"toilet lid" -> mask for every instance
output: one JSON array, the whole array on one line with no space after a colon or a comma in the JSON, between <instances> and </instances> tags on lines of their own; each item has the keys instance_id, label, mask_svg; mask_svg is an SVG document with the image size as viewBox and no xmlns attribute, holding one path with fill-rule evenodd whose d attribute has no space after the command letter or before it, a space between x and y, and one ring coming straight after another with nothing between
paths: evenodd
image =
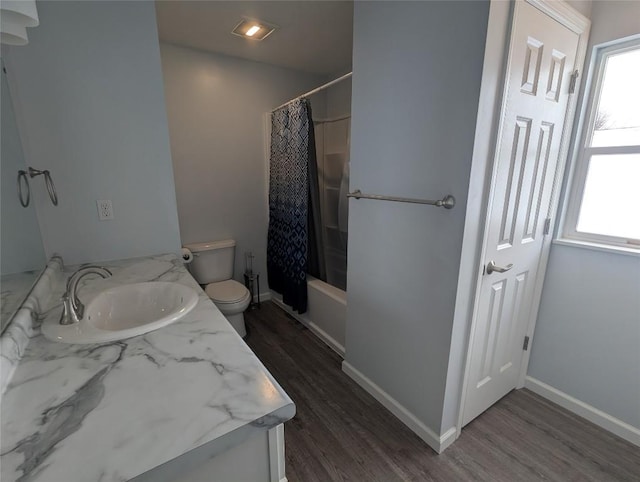
<instances>
[{"instance_id":1,"label":"toilet lid","mask_svg":"<svg viewBox=\"0 0 640 482\"><path fill-rule=\"evenodd\" d=\"M208 284L205 289L206 294L216 303L234 303L240 301L249 294L247 288L240 283L234 280L226 280L224 281Z\"/></svg>"}]
</instances>

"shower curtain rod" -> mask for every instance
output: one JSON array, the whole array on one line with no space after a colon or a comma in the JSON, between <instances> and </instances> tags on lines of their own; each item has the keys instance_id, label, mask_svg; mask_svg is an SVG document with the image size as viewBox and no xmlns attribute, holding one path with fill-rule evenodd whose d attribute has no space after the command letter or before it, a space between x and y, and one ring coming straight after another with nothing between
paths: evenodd
<instances>
[{"instance_id":1,"label":"shower curtain rod","mask_svg":"<svg viewBox=\"0 0 640 482\"><path fill-rule=\"evenodd\" d=\"M285 106L302 98L307 97L323 90L352 76L352 71L346 74L325 84L306 93L296 97L275 108L270 112L272 113Z\"/></svg>"}]
</instances>

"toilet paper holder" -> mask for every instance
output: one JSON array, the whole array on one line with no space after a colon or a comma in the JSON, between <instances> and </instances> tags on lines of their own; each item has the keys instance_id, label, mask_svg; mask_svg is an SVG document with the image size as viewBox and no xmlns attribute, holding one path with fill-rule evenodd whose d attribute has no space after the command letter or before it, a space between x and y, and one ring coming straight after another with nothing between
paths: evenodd
<instances>
[{"instance_id":1,"label":"toilet paper holder","mask_svg":"<svg viewBox=\"0 0 640 482\"><path fill-rule=\"evenodd\" d=\"M181 256L184 263L184 264L188 264L192 262L194 257L200 256L200 253L194 253L190 250L187 248L183 247L181 251Z\"/></svg>"}]
</instances>

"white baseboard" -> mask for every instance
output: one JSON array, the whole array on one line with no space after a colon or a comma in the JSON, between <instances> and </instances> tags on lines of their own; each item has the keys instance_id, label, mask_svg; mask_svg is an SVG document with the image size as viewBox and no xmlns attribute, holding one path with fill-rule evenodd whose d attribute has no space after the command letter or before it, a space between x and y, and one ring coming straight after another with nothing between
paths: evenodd
<instances>
[{"instance_id":1,"label":"white baseboard","mask_svg":"<svg viewBox=\"0 0 640 482\"><path fill-rule=\"evenodd\" d=\"M458 438L457 427L453 426L442 434L439 439L440 443L440 449L437 453L441 453L453 443Z\"/></svg>"},{"instance_id":2,"label":"white baseboard","mask_svg":"<svg viewBox=\"0 0 640 482\"><path fill-rule=\"evenodd\" d=\"M610 415L557 389L531 376L527 376L525 382L525 387L537 394L549 400L599 426L604 429L634 444L640 446L640 429L637 428Z\"/></svg>"},{"instance_id":3,"label":"white baseboard","mask_svg":"<svg viewBox=\"0 0 640 482\"><path fill-rule=\"evenodd\" d=\"M342 370L346 374L377 400L438 453L441 453L456 440L456 428L452 427L441 435L437 434L397 401L372 381L346 361L342 362Z\"/></svg>"},{"instance_id":4,"label":"white baseboard","mask_svg":"<svg viewBox=\"0 0 640 482\"><path fill-rule=\"evenodd\" d=\"M323 330L311 320L303 314L302 315L295 312L289 307L276 297L272 295L271 299L274 303L285 311L291 316L306 327L323 342L337 353L340 357L344 359L345 353L345 349L343 345L336 341L336 340Z\"/></svg>"},{"instance_id":5,"label":"white baseboard","mask_svg":"<svg viewBox=\"0 0 640 482\"><path fill-rule=\"evenodd\" d=\"M300 316L299 321L303 324L327 345L333 350L342 358L344 359L345 355L345 350L344 346L339 343L332 337L313 322L303 316Z\"/></svg>"}]
</instances>

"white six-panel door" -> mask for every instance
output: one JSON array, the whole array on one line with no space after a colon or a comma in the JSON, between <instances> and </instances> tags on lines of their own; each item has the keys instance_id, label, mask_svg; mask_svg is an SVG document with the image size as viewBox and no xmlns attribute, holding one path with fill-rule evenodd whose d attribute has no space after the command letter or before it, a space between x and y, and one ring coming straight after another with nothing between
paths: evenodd
<instances>
[{"instance_id":1,"label":"white six-panel door","mask_svg":"<svg viewBox=\"0 0 640 482\"><path fill-rule=\"evenodd\" d=\"M554 184L557 180L562 136L566 119L571 79L578 51L579 35L531 4L519 0L515 5L500 124L496 144L496 162L485 230L483 274L475 307L463 410L463 426L473 419L517 386L524 353L523 347L528 321L538 302L535 288L545 236L545 221L549 215Z\"/></svg>"}]
</instances>

